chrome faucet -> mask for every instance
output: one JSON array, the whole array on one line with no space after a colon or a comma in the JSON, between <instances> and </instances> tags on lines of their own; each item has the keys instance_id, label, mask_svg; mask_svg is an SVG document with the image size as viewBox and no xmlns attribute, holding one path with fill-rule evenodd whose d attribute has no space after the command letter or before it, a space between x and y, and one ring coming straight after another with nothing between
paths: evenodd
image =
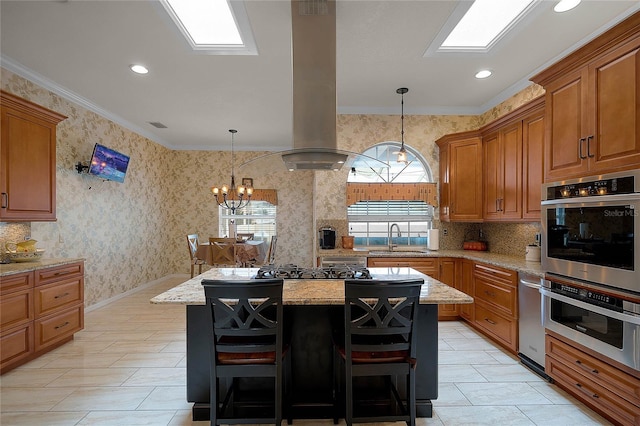
<instances>
[{"instance_id":1,"label":"chrome faucet","mask_svg":"<svg viewBox=\"0 0 640 426\"><path fill-rule=\"evenodd\" d=\"M393 251L393 248L398 246L397 245L396 243L395 246L392 242L392 233L394 226L396 227L397 231L397 236L400 237L402 236L399 226L397 223L393 223L389 228L388 237L389 251Z\"/></svg>"}]
</instances>

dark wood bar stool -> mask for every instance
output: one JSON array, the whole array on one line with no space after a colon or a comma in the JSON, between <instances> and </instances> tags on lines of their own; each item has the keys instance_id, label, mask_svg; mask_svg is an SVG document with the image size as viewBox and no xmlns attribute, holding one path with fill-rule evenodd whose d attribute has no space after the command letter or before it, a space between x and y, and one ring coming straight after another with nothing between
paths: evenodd
<instances>
[{"instance_id":1,"label":"dark wood bar stool","mask_svg":"<svg viewBox=\"0 0 640 426\"><path fill-rule=\"evenodd\" d=\"M347 426L360 422L404 421L409 425L414 426L416 417L415 384L417 314L422 280L384 281L358 279L345 281L344 334L334 337L334 422L337 423L343 400ZM381 376L383 386L365 384L359 388L361 395L354 395L354 378ZM339 380L338 365L344 365L344 395ZM405 383L404 396L398 390L396 383ZM380 398L378 389L384 390L384 397ZM375 388L377 392L369 392Z\"/></svg>"},{"instance_id":2,"label":"dark wood bar stool","mask_svg":"<svg viewBox=\"0 0 640 426\"><path fill-rule=\"evenodd\" d=\"M214 280L202 280L207 304L211 311L211 340L210 415L211 425L227 424L272 423L279 426L283 417L283 395L288 395L289 385L285 386L283 379L286 359L288 369L288 346L284 341L282 293L283 279L274 279L234 281ZM273 394L270 389L255 392L250 384L242 386L237 381L241 378L274 378ZM226 385L226 393L222 395Z\"/></svg>"}]
</instances>

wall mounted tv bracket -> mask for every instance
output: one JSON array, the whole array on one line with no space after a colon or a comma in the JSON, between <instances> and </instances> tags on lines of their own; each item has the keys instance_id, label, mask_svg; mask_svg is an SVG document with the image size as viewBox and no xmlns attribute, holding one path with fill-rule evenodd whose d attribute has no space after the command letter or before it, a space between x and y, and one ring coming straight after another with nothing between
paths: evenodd
<instances>
[{"instance_id":1,"label":"wall mounted tv bracket","mask_svg":"<svg viewBox=\"0 0 640 426\"><path fill-rule=\"evenodd\" d=\"M84 172L87 173L88 173L90 166L88 165L84 165L80 162L78 162L75 167L76 171L80 174Z\"/></svg>"}]
</instances>

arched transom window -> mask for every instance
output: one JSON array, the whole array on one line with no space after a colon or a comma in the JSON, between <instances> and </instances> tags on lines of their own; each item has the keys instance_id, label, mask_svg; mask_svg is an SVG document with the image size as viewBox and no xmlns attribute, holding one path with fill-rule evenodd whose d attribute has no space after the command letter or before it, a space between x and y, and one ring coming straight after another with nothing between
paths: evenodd
<instances>
[{"instance_id":1,"label":"arched transom window","mask_svg":"<svg viewBox=\"0 0 640 426\"><path fill-rule=\"evenodd\" d=\"M402 199L361 200L347 206L347 216L350 235L355 236L355 246L374 248L387 248L392 246L396 249L421 249L427 246L427 230L432 227L433 207L422 199L411 199L411 197L401 197ZM408 163L397 163L396 158L401 145L395 142L383 142L366 150L363 154L386 163L389 167L371 167L371 163L354 161L352 169L347 180L347 186L366 183L383 184L385 191L408 184L433 182L431 170L422 156L416 151L406 145Z\"/></svg>"}]
</instances>

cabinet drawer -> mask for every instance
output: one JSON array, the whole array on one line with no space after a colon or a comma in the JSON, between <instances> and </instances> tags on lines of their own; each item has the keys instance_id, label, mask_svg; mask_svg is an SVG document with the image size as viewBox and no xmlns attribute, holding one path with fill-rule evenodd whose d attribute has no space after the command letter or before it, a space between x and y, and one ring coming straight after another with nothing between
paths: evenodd
<instances>
[{"instance_id":1,"label":"cabinet drawer","mask_svg":"<svg viewBox=\"0 0 640 426\"><path fill-rule=\"evenodd\" d=\"M498 282L506 286L517 288L517 272L494 266L480 263L475 263L474 268L474 277L479 278L484 278L487 280L494 282Z\"/></svg>"},{"instance_id":2,"label":"cabinet drawer","mask_svg":"<svg viewBox=\"0 0 640 426\"><path fill-rule=\"evenodd\" d=\"M34 283L34 274L32 271L27 273L23 273L4 276L0 279L0 294L4 295L4 294L33 287Z\"/></svg>"},{"instance_id":3,"label":"cabinet drawer","mask_svg":"<svg viewBox=\"0 0 640 426\"><path fill-rule=\"evenodd\" d=\"M35 282L35 286L43 285L54 282L74 276L84 276L84 262L79 262L77 263L69 264L56 267L48 268L36 271Z\"/></svg>"},{"instance_id":4,"label":"cabinet drawer","mask_svg":"<svg viewBox=\"0 0 640 426\"><path fill-rule=\"evenodd\" d=\"M515 351L517 348L516 344L517 340L516 336L517 328L517 322L493 312L490 310L476 303L474 307L475 313L475 325L484 330L511 349Z\"/></svg>"},{"instance_id":5,"label":"cabinet drawer","mask_svg":"<svg viewBox=\"0 0 640 426\"><path fill-rule=\"evenodd\" d=\"M545 341L545 350L548 355L560 361L577 373L601 384L640 408L640 379L634 377L559 340L547 335Z\"/></svg>"},{"instance_id":6,"label":"cabinet drawer","mask_svg":"<svg viewBox=\"0 0 640 426\"><path fill-rule=\"evenodd\" d=\"M22 359L27 357L34 352L34 332L33 323L28 323L27 325L5 331L0 336L0 371L4 371L4 368Z\"/></svg>"},{"instance_id":7,"label":"cabinet drawer","mask_svg":"<svg viewBox=\"0 0 640 426\"><path fill-rule=\"evenodd\" d=\"M57 310L62 309L68 306L75 305L83 302L83 297L84 280L82 276L78 278L71 279L46 285L35 287L34 294L35 314L37 318L53 313Z\"/></svg>"},{"instance_id":8,"label":"cabinet drawer","mask_svg":"<svg viewBox=\"0 0 640 426\"><path fill-rule=\"evenodd\" d=\"M38 319L34 322L35 328L35 350L38 351L45 347L71 336L76 332L84 328L83 319L83 305L79 305L72 308L51 316Z\"/></svg>"},{"instance_id":9,"label":"cabinet drawer","mask_svg":"<svg viewBox=\"0 0 640 426\"><path fill-rule=\"evenodd\" d=\"M4 331L11 328L26 324L34 319L33 289L26 289L20 291L14 292L7 295L3 295L0 299L0 331Z\"/></svg>"},{"instance_id":10,"label":"cabinet drawer","mask_svg":"<svg viewBox=\"0 0 640 426\"><path fill-rule=\"evenodd\" d=\"M575 371L562 362L550 356L546 356L546 361L545 372L555 380L556 384L565 389L587 405L618 423L622 425L636 425L640 424L640 408L579 373Z\"/></svg>"},{"instance_id":11,"label":"cabinet drawer","mask_svg":"<svg viewBox=\"0 0 640 426\"><path fill-rule=\"evenodd\" d=\"M367 267L409 267L417 270L427 275L437 278L438 276L438 268L439 264L437 258L424 258L402 257L383 257L379 258L367 258Z\"/></svg>"},{"instance_id":12,"label":"cabinet drawer","mask_svg":"<svg viewBox=\"0 0 640 426\"><path fill-rule=\"evenodd\" d=\"M487 281L486 279L477 277L475 280L474 296L477 300L481 300L501 311L511 317L516 317L516 293L515 289L506 286L497 282Z\"/></svg>"}]
</instances>

